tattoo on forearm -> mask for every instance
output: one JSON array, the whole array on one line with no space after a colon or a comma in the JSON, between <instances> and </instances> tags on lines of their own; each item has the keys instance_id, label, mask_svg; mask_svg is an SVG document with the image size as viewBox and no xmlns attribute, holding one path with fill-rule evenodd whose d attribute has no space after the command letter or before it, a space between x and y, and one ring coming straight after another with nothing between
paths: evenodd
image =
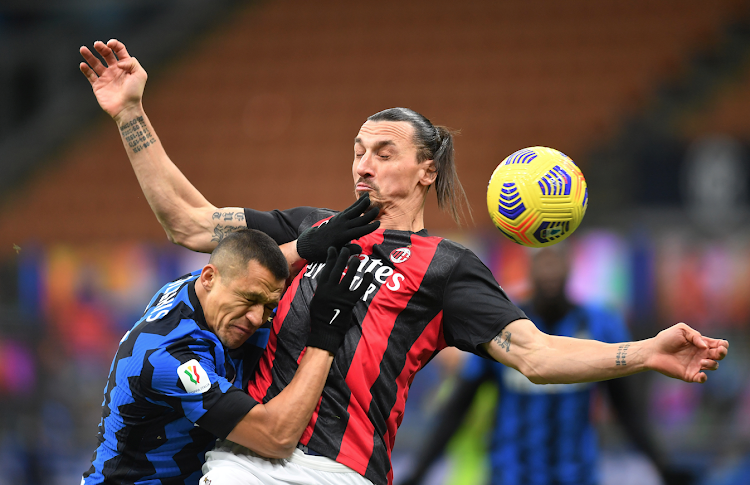
<instances>
[{"instance_id":1,"label":"tattoo on forearm","mask_svg":"<svg viewBox=\"0 0 750 485\"><path fill-rule=\"evenodd\" d=\"M630 346L628 342L627 344L623 344L618 347L616 358L616 366L627 366L626 359L627 353Z\"/></svg>"},{"instance_id":2,"label":"tattoo on forearm","mask_svg":"<svg viewBox=\"0 0 750 485\"><path fill-rule=\"evenodd\" d=\"M234 232L240 231L245 228L241 227L229 226L224 226L218 223L214 228L214 233L211 239L211 241L221 242L225 237Z\"/></svg>"},{"instance_id":3,"label":"tattoo on forearm","mask_svg":"<svg viewBox=\"0 0 750 485\"><path fill-rule=\"evenodd\" d=\"M215 220L217 220L221 218L221 213L219 212L214 212L212 215L212 219Z\"/></svg>"},{"instance_id":4,"label":"tattoo on forearm","mask_svg":"<svg viewBox=\"0 0 750 485\"><path fill-rule=\"evenodd\" d=\"M143 117L139 116L129 121L123 123L120 127L121 135L131 150L136 153L156 143L155 139L148 128Z\"/></svg>"},{"instance_id":5,"label":"tattoo on forearm","mask_svg":"<svg viewBox=\"0 0 750 485\"><path fill-rule=\"evenodd\" d=\"M511 340L511 332L505 331L495 336L493 340L498 344L500 348L504 348L506 352L510 352Z\"/></svg>"}]
</instances>

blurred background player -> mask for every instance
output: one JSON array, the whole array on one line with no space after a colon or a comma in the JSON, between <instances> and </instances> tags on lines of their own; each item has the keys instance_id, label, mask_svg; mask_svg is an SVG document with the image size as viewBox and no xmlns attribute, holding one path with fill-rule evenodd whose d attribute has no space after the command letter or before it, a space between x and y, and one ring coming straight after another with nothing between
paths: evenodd
<instances>
[{"instance_id":1,"label":"blurred background player","mask_svg":"<svg viewBox=\"0 0 750 485\"><path fill-rule=\"evenodd\" d=\"M535 385L514 369L469 355L451 394L435 418L436 426L416 448L416 457L401 485L416 485L422 483L429 468L441 455L449 441L459 428L482 384L489 381L497 384L500 400L496 409L489 450L490 470L489 483L496 485L531 483L541 485L594 485L600 483L597 436L592 405L596 384ZM591 339L614 343L631 340L630 333L622 318L615 312L601 307L575 304L569 300L566 288L570 267L566 243L534 251L531 263L532 300L521 307L542 331L556 335ZM652 437L634 377L603 381L598 386L606 392L623 430L640 451L650 458L667 484L689 484L693 478L687 473L670 470Z\"/></svg>"}]
</instances>

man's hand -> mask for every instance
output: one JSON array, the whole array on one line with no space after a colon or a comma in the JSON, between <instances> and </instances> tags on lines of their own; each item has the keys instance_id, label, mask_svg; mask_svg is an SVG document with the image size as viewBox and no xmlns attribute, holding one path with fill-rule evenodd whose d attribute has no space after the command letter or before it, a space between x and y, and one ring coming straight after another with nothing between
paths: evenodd
<instances>
[{"instance_id":1,"label":"man's hand","mask_svg":"<svg viewBox=\"0 0 750 485\"><path fill-rule=\"evenodd\" d=\"M679 323L662 331L651 340L653 353L645 360L646 367L668 376L690 382L704 383L707 379L706 370L716 370L719 366L718 361L724 358L728 351L728 342L724 340L705 337L695 330L683 323Z\"/></svg>"},{"instance_id":2,"label":"man's hand","mask_svg":"<svg viewBox=\"0 0 750 485\"><path fill-rule=\"evenodd\" d=\"M342 275L350 255L349 249L344 247L338 255L335 248L331 247L328 251L328 257L326 264L319 277L316 291L310 305L311 331L307 340L307 346L323 349L335 354L342 342L353 321L353 307L362 297L372 281L372 277L370 273L364 275L357 289L349 290L360 261L355 257L351 258L346 269L346 275Z\"/></svg>"},{"instance_id":3,"label":"man's hand","mask_svg":"<svg viewBox=\"0 0 750 485\"><path fill-rule=\"evenodd\" d=\"M130 56L123 43L115 39L111 39L106 44L100 41L94 42L94 48L102 57L106 63L106 67L85 45L81 47L80 52L86 62L80 63L79 67L90 83L100 107L117 121L117 117L128 108L140 106L147 78L147 73L140 65L136 58Z\"/></svg>"},{"instance_id":4,"label":"man's hand","mask_svg":"<svg viewBox=\"0 0 750 485\"><path fill-rule=\"evenodd\" d=\"M331 218L328 222L317 227L308 229L299 236L296 243L297 252L301 258L310 262L322 262L326 260L327 251L329 247L340 248L346 245L355 252L360 252L361 248L356 244L347 245L350 241L360 238L376 230L380 226L380 221L372 222L377 216L380 209L374 207L370 208L370 200L368 195L364 195L348 208Z\"/></svg>"}]
</instances>

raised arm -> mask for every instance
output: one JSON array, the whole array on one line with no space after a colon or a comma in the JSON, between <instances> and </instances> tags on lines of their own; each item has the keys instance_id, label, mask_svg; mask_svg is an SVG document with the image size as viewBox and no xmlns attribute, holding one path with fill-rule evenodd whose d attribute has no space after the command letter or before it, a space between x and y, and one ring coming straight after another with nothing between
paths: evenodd
<instances>
[{"instance_id":1,"label":"raised arm","mask_svg":"<svg viewBox=\"0 0 750 485\"><path fill-rule=\"evenodd\" d=\"M334 356L353 320L353 306L362 298L372 279L371 274L353 291L348 290L355 276L359 258L351 257L345 276L341 278L350 254L347 248L342 249L337 258L336 249L330 248L325 266L320 275L317 289L310 306L311 332L307 341L307 348L293 379L279 394L267 403L254 406L229 434L228 439L247 447L264 456L271 458L286 458L292 453L311 417L322 393Z\"/></svg>"},{"instance_id":2,"label":"raised arm","mask_svg":"<svg viewBox=\"0 0 750 485\"><path fill-rule=\"evenodd\" d=\"M668 376L690 382L704 383L708 377L704 371L718 369L718 361L726 356L728 349L728 341L708 338L683 323L677 324L646 340L613 344L602 343L598 341L548 335L538 330L530 320L516 320L507 326L492 341L484 344L484 348L495 360L518 370L533 382L539 384L588 382L605 380L629 375L648 370L654 370Z\"/></svg>"},{"instance_id":3,"label":"raised arm","mask_svg":"<svg viewBox=\"0 0 750 485\"><path fill-rule=\"evenodd\" d=\"M207 201L182 173L167 155L142 106L142 98L147 78L147 74L135 57L129 55L123 43L113 39L105 43L98 41L94 43L94 48L104 59L106 66L86 47L81 47L80 52L86 62L82 62L79 67L90 83L101 108L111 116L116 123L127 154L146 199L171 241L196 251L211 252L222 238L231 232L246 228L244 210L236 207L218 209Z\"/></svg>"}]
</instances>

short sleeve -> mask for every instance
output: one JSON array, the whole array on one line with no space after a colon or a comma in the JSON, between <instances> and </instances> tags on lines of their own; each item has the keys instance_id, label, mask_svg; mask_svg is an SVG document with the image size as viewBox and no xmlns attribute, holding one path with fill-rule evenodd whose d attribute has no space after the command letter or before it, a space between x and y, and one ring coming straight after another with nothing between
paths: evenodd
<instances>
[{"instance_id":1,"label":"short sleeve","mask_svg":"<svg viewBox=\"0 0 750 485\"><path fill-rule=\"evenodd\" d=\"M298 207L282 211L276 210L265 212L246 208L244 209L247 227L253 229L259 230L267 234L272 238L280 245L293 241L306 229L312 226L316 222L336 213L328 209L320 209L312 207Z\"/></svg>"},{"instance_id":2,"label":"short sleeve","mask_svg":"<svg viewBox=\"0 0 750 485\"><path fill-rule=\"evenodd\" d=\"M220 438L225 438L242 418L258 403L218 373L213 355L213 343L208 344L198 339L184 339L179 343L156 351L146 358L153 370L149 392L151 399L162 401L184 414L187 419Z\"/></svg>"},{"instance_id":3,"label":"short sleeve","mask_svg":"<svg viewBox=\"0 0 750 485\"><path fill-rule=\"evenodd\" d=\"M465 351L489 358L480 346L492 340L507 325L513 321L526 318L525 313L512 303L495 279L489 269L470 250L464 250L454 267L446 285L443 306L444 332L446 343Z\"/></svg>"}]
</instances>

